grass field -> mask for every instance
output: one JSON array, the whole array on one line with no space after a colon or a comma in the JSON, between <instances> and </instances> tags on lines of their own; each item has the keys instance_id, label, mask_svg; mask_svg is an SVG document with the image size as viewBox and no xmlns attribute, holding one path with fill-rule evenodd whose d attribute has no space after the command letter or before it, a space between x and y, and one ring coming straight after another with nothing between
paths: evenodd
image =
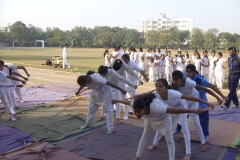
<instances>
[{"instance_id":1,"label":"grass field","mask_svg":"<svg viewBox=\"0 0 240 160\"><path fill-rule=\"evenodd\" d=\"M55 56L62 56L62 48L43 48L45 49L40 48L34 49L36 48L17 48L13 49L7 48L0 48L0 59L5 61L3 62L9 62L13 63L17 65L23 65L26 67L32 67L49 69L54 70L63 70L71 73L71 69L53 68L50 67L45 65L42 65L46 60L51 59ZM104 60L103 56L104 48L95 49L89 48L69 48L68 51L70 59L69 60L70 63L72 68L76 68L78 69L80 73L85 72L89 70L92 70L97 71L97 69L100 65L104 65ZM223 53L223 57L227 58L229 56L227 51L220 51ZM228 71L226 71L225 78L225 89L227 86L227 81ZM173 56L177 53L177 50L171 50ZM190 49L189 53L191 58L193 53ZM145 54L147 50L145 48L144 52ZM110 51L111 53L111 48ZM209 55L210 57L210 52Z\"/></svg>"}]
</instances>

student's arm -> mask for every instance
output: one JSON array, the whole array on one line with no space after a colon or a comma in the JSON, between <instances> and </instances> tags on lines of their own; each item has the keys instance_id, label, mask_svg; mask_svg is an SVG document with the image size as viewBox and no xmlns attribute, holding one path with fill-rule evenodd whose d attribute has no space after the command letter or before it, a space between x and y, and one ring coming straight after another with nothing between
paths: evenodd
<instances>
[{"instance_id":1,"label":"student's arm","mask_svg":"<svg viewBox=\"0 0 240 160\"><path fill-rule=\"evenodd\" d=\"M115 78L122 82L123 82L129 86L133 88L137 89L137 86L132 83L124 77L118 74L118 73L114 71L112 72L114 76L114 78Z\"/></svg>"},{"instance_id":2,"label":"student's arm","mask_svg":"<svg viewBox=\"0 0 240 160\"><path fill-rule=\"evenodd\" d=\"M27 80L29 79L16 72L12 72L12 74L14 74L18 76L23 78L24 79L26 80L24 81L29 81Z\"/></svg>"},{"instance_id":3,"label":"student's arm","mask_svg":"<svg viewBox=\"0 0 240 160\"><path fill-rule=\"evenodd\" d=\"M136 95L135 95L132 97L133 99L140 98L147 96L147 95L152 93L156 90L154 88L154 90L144 93Z\"/></svg>"},{"instance_id":4,"label":"student's arm","mask_svg":"<svg viewBox=\"0 0 240 160\"><path fill-rule=\"evenodd\" d=\"M112 104L119 103L125 104L131 106L131 101L126 100L122 99L113 99L112 102Z\"/></svg>"},{"instance_id":5,"label":"student's arm","mask_svg":"<svg viewBox=\"0 0 240 160\"><path fill-rule=\"evenodd\" d=\"M0 83L0 87L6 88L13 87L23 87L23 85L5 85Z\"/></svg>"},{"instance_id":6,"label":"student's arm","mask_svg":"<svg viewBox=\"0 0 240 160\"><path fill-rule=\"evenodd\" d=\"M144 71L142 70L140 73L144 78L147 83L149 80L149 79L146 75Z\"/></svg>"},{"instance_id":7,"label":"student's arm","mask_svg":"<svg viewBox=\"0 0 240 160\"><path fill-rule=\"evenodd\" d=\"M206 92L215 97L220 104L222 103L222 101L215 93L208 89L197 84L196 83L196 87L194 88L202 90Z\"/></svg>"},{"instance_id":8,"label":"student's arm","mask_svg":"<svg viewBox=\"0 0 240 160\"><path fill-rule=\"evenodd\" d=\"M117 58L119 54L116 54L114 57L112 54L111 58Z\"/></svg>"},{"instance_id":9,"label":"student's arm","mask_svg":"<svg viewBox=\"0 0 240 160\"><path fill-rule=\"evenodd\" d=\"M167 108L166 111L166 113L174 114L189 113L201 114L202 113L202 109L200 108L196 109L198 110L188 109L181 109L177 108L179 109L173 108Z\"/></svg>"},{"instance_id":10,"label":"student's arm","mask_svg":"<svg viewBox=\"0 0 240 160\"><path fill-rule=\"evenodd\" d=\"M9 78L9 79L19 81L23 83L24 84L26 84L26 82L17 78L9 76L6 77Z\"/></svg>"},{"instance_id":11,"label":"student's arm","mask_svg":"<svg viewBox=\"0 0 240 160\"><path fill-rule=\"evenodd\" d=\"M138 80L140 84L143 84L142 80L139 78L133 70L129 68L127 64L123 62L122 65L124 68L125 66L125 69L127 72Z\"/></svg>"},{"instance_id":12,"label":"student's arm","mask_svg":"<svg viewBox=\"0 0 240 160\"><path fill-rule=\"evenodd\" d=\"M222 93L215 85L211 84L207 87L210 88L214 91L219 95L223 98L222 99L226 101L228 98L222 94Z\"/></svg>"},{"instance_id":13,"label":"student's arm","mask_svg":"<svg viewBox=\"0 0 240 160\"><path fill-rule=\"evenodd\" d=\"M78 90L75 94L77 96L78 96L80 92L84 87L85 86L80 86Z\"/></svg>"},{"instance_id":14,"label":"student's arm","mask_svg":"<svg viewBox=\"0 0 240 160\"><path fill-rule=\"evenodd\" d=\"M23 69L27 76L30 77L30 75L24 66L17 66L17 69Z\"/></svg>"},{"instance_id":15,"label":"student's arm","mask_svg":"<svg viewBox=\"0 0 240 160\"><path fill-rule=\"evenodd\" d=\"M206 102L208 101L204 101L200 99L195 97L189 96L182 94L181 99L185 99L186 100L198 102L203 103L209 106L210 107L215 106L211 103Z\"/></svg>"},{"instance_id":16,"label":"student's arm","mask_svg":"<svg viewBox=\"0 0 240 160\"><path fill-rule=\"evenodd\" d=\"M121 91L124 96L126 94L126 90L125 90L114 84L108 81L107 80L106 85L108 85Z\"/></svg>"}]
</instances>

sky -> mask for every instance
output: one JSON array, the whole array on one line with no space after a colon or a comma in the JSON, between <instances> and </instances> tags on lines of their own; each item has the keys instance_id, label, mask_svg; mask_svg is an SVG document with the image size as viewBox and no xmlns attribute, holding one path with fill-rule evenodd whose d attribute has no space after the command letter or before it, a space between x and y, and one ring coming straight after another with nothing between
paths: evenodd
<instances>
[{"instance_id":1,"label":"sky","mask_svg":"<svg viewBox=\"0 0 240 160\"><path fill-rule=\"evenodd\" d=\"M88 28L92 28L95 26L106 26L115 27L117 26L121 28L126 27L130 29L135 29L140 31L141 23L141 19L153 18L157 18L160 13L165 13L168 18L194 18L194 28L199 28L205 31L211 28L217 28L221 32L240 33L240 0L43 0L39 1L31 0L0 0L0 27L5 27L12 24L17 21L21 21L27 25L31 24L44 30L48 27L57 27L64 31L73 29L76 26L84 26Z\"/></svg>"}]
</instances>

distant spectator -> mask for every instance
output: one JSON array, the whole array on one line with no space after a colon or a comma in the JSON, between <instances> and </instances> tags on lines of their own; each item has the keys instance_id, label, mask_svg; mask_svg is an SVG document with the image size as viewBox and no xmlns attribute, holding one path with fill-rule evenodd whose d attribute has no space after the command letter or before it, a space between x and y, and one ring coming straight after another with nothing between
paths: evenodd
<instances>
[{"instance_id":1,"label":"distant spectator","mask_svg":"<svg viewBox=\"0 0 240 160\"><path fill-rule=\"evenodd\" d=\"M65 66L69 66L67 67L71 68L69 63L68 60L69 59L68 52L67 47L68 49L68 44L65 44L65 46L63 50L63 67L65 70Z\"/></svg>"}]
</instances>

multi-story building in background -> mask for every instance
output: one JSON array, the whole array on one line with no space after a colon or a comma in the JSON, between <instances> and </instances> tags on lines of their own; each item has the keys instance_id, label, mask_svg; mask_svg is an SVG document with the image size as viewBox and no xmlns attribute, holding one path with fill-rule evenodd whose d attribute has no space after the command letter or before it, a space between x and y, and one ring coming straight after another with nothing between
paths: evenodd
<instances>
[{"instance_id":1,"label":"multi-story building in background","mask_svg":"<svg viewBox=\"0 0 240 160\"><path fill-rule=\"evenodd\" d=\"M167 30L171 28L172 27L176 27L180 30L189 30L187 31L191 32L193 28L193 18L167 18L165 13L160 13L158 17L159 18L149 19L145 19L141 20L141 32L144 33L145 33L151 30Z\"/></svg>"}]
</instances>

